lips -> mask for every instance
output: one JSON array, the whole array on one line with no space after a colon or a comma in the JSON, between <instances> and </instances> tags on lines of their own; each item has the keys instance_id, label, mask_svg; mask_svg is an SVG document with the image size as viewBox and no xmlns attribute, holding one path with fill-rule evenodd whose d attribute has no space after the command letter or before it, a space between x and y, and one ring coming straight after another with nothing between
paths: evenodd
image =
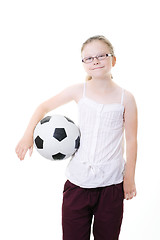
<instances>
[{"instance_id":1,"label":"lips","mask_svg":"<svg viewBox=\"0 0 160 240\"><path fill-rule=\"evenodd\" d=\"M91 70L100 69L104 67L102 67L97 67Z\"/></svg>"}]
</instances>

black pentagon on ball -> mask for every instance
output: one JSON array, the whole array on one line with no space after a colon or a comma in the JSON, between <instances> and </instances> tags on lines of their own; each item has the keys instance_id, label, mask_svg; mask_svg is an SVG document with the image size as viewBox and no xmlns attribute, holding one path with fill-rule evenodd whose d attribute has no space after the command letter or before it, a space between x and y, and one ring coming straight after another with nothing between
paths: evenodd
<instances>
[{"instance_id":1,"label":"black pentagon on ball","mask_svg":"<svg viewBox=\"0 0 160 240\"><path fill-rule=\"evenodd\" d=\"M63 154L59 152L60 153L58 153L54 155L52 155L53 160L63 160L64 159L66 155Z\"/></svg>"},{"instance_id":2,"label":"black pentagon on ball","mask_svg":"<svg viewBox=\"0 0 160 240\"><path fill-rule=\"evenodd\" d=\"M74 124L74 122L70 119L68 117L64 116L68 121Z\"/></svg>"},{"instance_id":3,"label":"black pentagon on ball","mask_svg":"<svg viewBox=\"0 0 160 240\"><path fill-rule=\"evenodd\" d=\"M35 139L35 144L38 149L43 149L43 139L41 139L38 135Z\"/></svg>"},{"instance_id":4,"label":"black pentagon on ball","mask_svg":"<svg viewBox=\"0 0 160 240\"><path fill-rule=\"evenodd\" d=\"M61 141L67 137L67 136L66 132L64 128L55 128L55 130L53 134L53 137L59 141Z\"/></svg>"},{"instance_id":5,"label":"black pentagon on ball","mask_svg":"<svg viewBox=\"0 0 160 240\"><path fill-rule=\"evenodd\" d=\"M80 145L80 138L79 135L75 141L75 149L78 149Z\"/></svg>"},{"instance_id":6,"label":"black pentagon on ball","mask_svg":"<svg viewBox=\"0 0 160 240\"><path fill-rule=\"evenodd\" d=\"M41 120L40 123L43 124L49 122L51 118L51 116L47 116Z\"/></svg>"}]
</instances>

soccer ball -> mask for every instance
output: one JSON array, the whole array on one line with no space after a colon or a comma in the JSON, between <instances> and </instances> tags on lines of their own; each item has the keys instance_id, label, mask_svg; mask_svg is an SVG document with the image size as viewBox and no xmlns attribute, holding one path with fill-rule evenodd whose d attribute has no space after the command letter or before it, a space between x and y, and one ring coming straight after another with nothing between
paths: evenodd
<instances>
[{"instance_id":1,"label":"soccer ball","mask_svg":"<svg viewBox=\"0 0 160 240\"><path fill-rule=\"evenodd\" d=\"M71 120L67 117L60 115L55 115L51 116L47 116L40 121L35 128L34 133L34 145L37 151L44 157L51 160L59 160L66 159L73 155L79 147L80 145L80 133L79 129L72 120Z\"/></svg>"}]
</instances>

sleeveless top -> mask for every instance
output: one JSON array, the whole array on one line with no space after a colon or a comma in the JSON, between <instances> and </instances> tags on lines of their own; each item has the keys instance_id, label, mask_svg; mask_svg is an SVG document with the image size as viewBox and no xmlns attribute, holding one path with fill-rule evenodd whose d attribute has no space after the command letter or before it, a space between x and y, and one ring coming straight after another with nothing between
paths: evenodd
<instances>
[{"instance_id":1,"label":"sleeveless top","mask_svg":"<svg viewBox=\"0 0 160 240\"><path fill-rule=\"evenodd\" d=\"M124 91L122 88L121 103L103 104L97 102L85 96L85 84L84 82L83 97L78 101L79 118L79 122L78 126L80 130L81 135L80 140L80 147L71 158L65 172L66 176L70 182L84 188L93 188L107 186L114 184L117 184L123 181L123 176L125 164L125 161L123 157L124 149L124 121L123 119L124 109L123 103Z\"/></svg>"}]
</instances>

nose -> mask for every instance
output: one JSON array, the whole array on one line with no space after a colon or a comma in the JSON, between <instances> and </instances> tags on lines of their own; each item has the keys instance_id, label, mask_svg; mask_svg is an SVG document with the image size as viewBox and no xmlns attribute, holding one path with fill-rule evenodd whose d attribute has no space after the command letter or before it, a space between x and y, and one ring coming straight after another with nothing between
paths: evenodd
<instances>
[{"instance_id":1,"label":"nose","mask_svg":"<svg viewBox=\"0 0 160 240\"><path fill-rule=\"evenodd\" d=\"M98 61L97 57L94 57L93 61L94 65L100 64L99 63L99 59Z\"/></svg>"}]
</instances>

